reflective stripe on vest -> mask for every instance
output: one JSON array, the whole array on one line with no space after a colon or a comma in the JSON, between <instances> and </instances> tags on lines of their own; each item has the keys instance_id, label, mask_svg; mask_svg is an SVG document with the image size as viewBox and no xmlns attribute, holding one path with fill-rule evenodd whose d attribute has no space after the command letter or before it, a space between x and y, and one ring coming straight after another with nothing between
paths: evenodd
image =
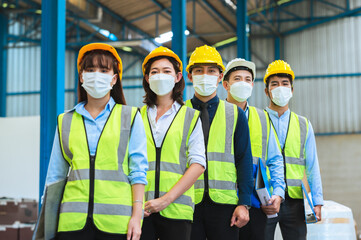
<instances>
[{"instance_id":1,"label":"reflective stripe on vest","mask_svg":"<svg viewBox=\"0 0 361 240\"><path fill-rule=\"evenodd\" d=\"M58 120L58 124L59 136L63 155L65 159L69 163L71 168L65 188L60 211L58 229L60 232L81 230L85 225L88 216L92 218L94 223L99 230L110 233L123 234L127 234L128 223L132 213L132 196L131 187L128 178L129 171L128 164L128 147L131 128L137 109L127 106L116 104L112 110L103 129L98 142L95 158L90 156L87 143L86 131L82 116L74 111L59 115ZM89 210L89 200L92 204ZM93 163L90 159L94 159Z\"/></svg>"},{"instance_id":2,"label":"reflective stripe on vest","mask_svg":"<svg viewBox=\"0 0 361 240\"><path fill-rule=\"evenodd\" d=\"M237 187L237 182L236 184L237 177L234 158L234 151L233 146L235 129L238 117L238 113L237 106L224 101L220 100L214 118L210 127L207 149L207 163L209 194L210 197L214 202L222 204L238 204ZM197 204L201 202L204 196L204 189L205 185L204 174L202 174L195 184L195 203ZM193 108L191 101L187 99L186 105Z\"/></svg>"},{"instance_id":3,"label":"reflective stripe on vest","mask_svg":"<svg viewBox=\"0 0 361 240\"><path fill-rule=\"evenodd\" d=\"M291 198L298 199L302 199L303 197L301 186L304 174L305 168L305 156L304 158L306 138L308 131L308 120L304 117L298 115L292 112L290 114L289 126L284 148L286 179L287 188L288 194Z\"/></svg>"},{"instance_id":4,"label":"reflective stripe on vest","mask_svg":"<svg viewBox=\"0 0 361 240\"><path fill-rule=\"evenodd\" d=\"M150 124L148 117L147 106L143 106L141 110L142 118L145 126L145 130L147 138L147 147L149 168L147 174L148 184L145 189L145 197L147 201L155 198L155 191L159 191L159 197L160 197L167 193L179 180L184 174L188 166L188 157L187 153L189 137L193 131L199 117L199 112L185 106L181 107L176 114L165 135L160 149L159 156L160 160L158 170L157 172L157 152ZM193 220L194 204L194 188L193 186L173 202L166 208L159 213L164 217L174 219ZM157 177L159 177L159 189L155 189L156 185Z\"/></svg>"}]
</instances>

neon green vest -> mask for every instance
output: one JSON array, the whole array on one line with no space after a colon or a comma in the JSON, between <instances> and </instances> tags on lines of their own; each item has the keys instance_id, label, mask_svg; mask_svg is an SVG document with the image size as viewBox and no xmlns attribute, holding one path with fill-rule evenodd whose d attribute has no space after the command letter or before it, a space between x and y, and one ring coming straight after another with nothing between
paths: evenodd
<instances>
[{"instance_id":1,"label":"neon green vest","mask_svg":"<svg viewBox=\"0 0 361 240\"><path fill-rule=\"evenodd\" d=\"M254 165L258 165L258 159L261 158L264 166L266 166L269 135L270 124L269 120L268 115L265 111L251 106L249 106L248 111L249 111L248 120L250 134L251 150L252 150L253 162Z\"/></svg>"},{"instance_id":2,"label":"neon green vest","mask_svg":"<svg viewBox=\"0 0 361 240\"><path fill-rule=\"evenodd\" d=\"M149 168L147 175L148 184L145 188L145 197L146 201L161 197L171 190L184 174L188 167L187 155L189 137L193 131L199 116L199 112L185 106L181 107L176 114L165 136L161 148L156 148L147 112L147 106L143 106L141 110L141 114L144 122L147 139L147 148ZM194 188L193 186L162 211L159 212L164 217L172 219L193 220L194 206Z\"/></svg>"},{"instance_id":3,"label":"neon green vest","mask_svg":"<svg viewBox=\"0 0 361 240\"><path fill-rule=\"evenodd\" d=\"M128 223L132 213L132 195L131 186L128 180L129 169L128 166L128 147L131 127L137 110L137 108L116 104L109 116L99 140L95 156L90 156L88 148L86 131L82 116L74 111L72 111L59 115L58 120L58 129L63 156L70 166L70 170L63 196L61 204L58 227L59 232L82 230L85 225L87 217L91 217L95 225L99 230L110 233L123 234L127 234Z\"/></svg>"},{"instance_id":4,"label":"neon green vest","mask_svg":"<svg viewBox=\"0 0 361 240\"><path fill-rule=\"evenodd\" d=\"M220 100L216 113L210 126L207 149L207 167L208 177L209 195L213 202L224 204L231 204L235 205L238 203L237 188L237 177L234 156L234 134L238 116L237 106L227 102ZM197 204L201 202L204 196L205 181L204 174L202 174L195 184L195 203ZM191 101L187 99L186 105L193 108Z\"/></svg>"},{"instance_id":5,"label":"neon green vest","mask_svg":"<svg viewBox=\"0 0 361 240\"><path fill-rule=\"evenodd\" d=\"M286 183L288 194L291 198L298 199L303 199L303 195L301 186L304 175L305 169L305 145L308 132L308 120L304 117L291 112L286 140L282 151L284 158L285 163Z\"/></svg>"}]
</instances>

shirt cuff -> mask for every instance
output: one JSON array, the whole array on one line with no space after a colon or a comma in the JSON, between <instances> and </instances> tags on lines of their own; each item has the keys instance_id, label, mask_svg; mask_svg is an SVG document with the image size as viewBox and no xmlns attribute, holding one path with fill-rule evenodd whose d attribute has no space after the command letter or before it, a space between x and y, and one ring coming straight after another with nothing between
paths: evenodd
<instances>
[{"instance_id":1,"label":"shirt cuff","mask_svg":"<svg viewBox=\"0 0 361 240\"><path fill-rule=\"evenodd\" d=\"M189 160L189 166L190 166L195 163L197 163L204 167L205 170L206 168L206 162L202 159L203 160L196 159L198 158L193 158Z\"/></svg>"},{"instance_id":2,"label":"shirt cuff","mask_svg":"<svg viewBox=\"0 0 361 240\"><path fill-rule=\"evenodd\" d=\"M142 184L146 185L147 183L146 175L142 172L135 172L137 173L132 173L132 175L130 176L128 176L129 181L131 185L138 184Z\"/></svg>"},{"instance_id":3,"label":"shirt cuff","mask_svg":"<svg viewBox=\"0 0 361 240\"><path fill-rule=\"evenodd\" d=\"M314 206L319 205L324 205L324 202L322 198L318 197L319 198L312 198L313 204Z\"/></svg>"},{"instance_id":4,"label":"shirt cuff","mask_svg":"<svg viewBox=\"0 0 361 240\"><path fill-rule=\"evenodd\" d=\"M273 190L273 194L271 195L277 195L281 197L283 199L285 199L285 191L280 187L278 187Z\"/></svg>"}]
</instances>

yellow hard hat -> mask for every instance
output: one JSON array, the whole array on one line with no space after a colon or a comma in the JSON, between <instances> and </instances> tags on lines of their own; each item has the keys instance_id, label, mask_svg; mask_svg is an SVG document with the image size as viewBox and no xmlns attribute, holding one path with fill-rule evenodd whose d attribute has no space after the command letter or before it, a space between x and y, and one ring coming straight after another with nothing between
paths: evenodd
<instances>
[{"instance_id":1,"label":"yellow hard hat","mask_svg":"<svg viewBox=\"0 0 361 240\"><path fill-rule=\"evenodd\" d=\"M293 71L288 63L282 60L275 60L275 61L269 64L264 77L264 83L266 83L268 77L275 74L282 73L288 74L292 76L292 81L294 80L295 76Z\"/></svg>"},{"instance_id":2,"label":"yellow hard hat","mask_svg":"<svg viewBox=\"0 0 361 240\"><path fill-rule=\"evenodd\" d=\"M120 81L122 78L122 63L121 59L116 50L114 47L108 44L102 43L92 43L86 45L81 48L78 55L77 63L78 73L80 70L80 65L81 61L86 53L93 50L102 50L109 51L116 59L118 61L119 77Z\"/></svg>"},{"instance_id":3,"label":"yellow hard hat","mask_svg":"<svg viewBox=\"0 0 361 240\"><path fill-rule=\"evenodd\" d=\"M213 47L207 45L203 45L205 46L198 47L194 50L189 60L188 66L186 67L186 71L189 72L190 68L196 64L201 64L201 63L205 64L210 63L214 63L224 71L225 69L222 59L218 51Z\"/></svg>"},{"instance_id":4,"label":"yellow hard hat","mask_svg":"<svg viewBox=\"0 0 361 240\"><path fill-rule=\"evenodd\" d=\"M182 72L183 68L182 62L178 56L177 54L176 54L171 50L165 47L161 46L155 49L147 55L143 62L142 66L143 76L145 73L145 66L151 58L157 57L160 56L166 56L174 58L179 64L179 67Z\"/></svg>"}]
</instances>

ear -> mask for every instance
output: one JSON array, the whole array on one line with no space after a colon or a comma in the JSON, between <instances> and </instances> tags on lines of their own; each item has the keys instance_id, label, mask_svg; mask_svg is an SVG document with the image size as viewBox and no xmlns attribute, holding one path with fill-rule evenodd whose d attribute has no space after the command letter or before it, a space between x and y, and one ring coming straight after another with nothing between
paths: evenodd
<instances>
[{"instance_id":1,"label":"ear","mask_svg":"<svg viewBox=\"0 0 361 240\"><path fill-rule=\"evenodd\" d=\"M181 80L183 75L182 76L182 72L179 72L176 74L175 83L177 83Z\"/></svg>"},{"instance_id":2,"label":"ear","mask_svg":"<svg viewBox=\"0 0 361 240\"><path fill-rule=\"evenodd\" d=\"M269 93L267 88L264 89L264 90L267 97L271 97L269 95Z\"/></svg>"},{"instance_id":3,"label":"ear","mask_svg":"<svg viewBox=\"0 0 361 240\"><path fill-rule=\"evenodd\" d=\"M227 92L231 89L230 88L228 81L223 81L222 86L223 84L223 86Z\"/></svg>"},{"instance_id":4,"label":"ear","mask_svg":"<svg viewBox=\"0 0 361 240\"><path fill-rule=\"evenodd\" d=\"M149 75L147 74L145 74L144 77L147 83L149 84Z\"/></svg>"},{"instance_id":5,"label":"ear","mask_svg":"<svg viewBox=\"0 0 361 240\"><path fill-rule=\"evenodd\" d=\"M112 79L111 85L114 86L116 83L118 79L118 74L115 74Z\"/></svg>"},{"instance_id":6,"label":"ear","mask_svg":"<svg viewBox=\"0 0 361 240\"><path fill-rule=\"evenodd\" d=\"M83 83L84 82L82 72L78 74L80 81L80 83Z\"/></svg>"},{"instance_id":7,"label":"ear","mask_svg":"<svg viewBox=\"0 0 361 240\"><path fill-rule=\"evenodd\" d=\"M220 73L218 80L218 84L219 83L221 82L223 77L223 73Z\"/></svg>"},{"instance_id":8,"label":"ear","mask_svg":"<svg viewBox=\"0 0 361 240\"><path fill-rule=\"evenodd\" d=\"M254 82L253 80L251 85L252 85L253 88L254 86Z\"/></svg>"},{"instance_id":9,"label":"ear","mask_svg":"<svg viewBox=\"0 0 361 240\"><path fill-rule=\"evenodd\" d=\"M189 74L187 75L189 80L193 83L192 73L191 75L191 73L187 73Z\"/></svg>"}]
</instances>

